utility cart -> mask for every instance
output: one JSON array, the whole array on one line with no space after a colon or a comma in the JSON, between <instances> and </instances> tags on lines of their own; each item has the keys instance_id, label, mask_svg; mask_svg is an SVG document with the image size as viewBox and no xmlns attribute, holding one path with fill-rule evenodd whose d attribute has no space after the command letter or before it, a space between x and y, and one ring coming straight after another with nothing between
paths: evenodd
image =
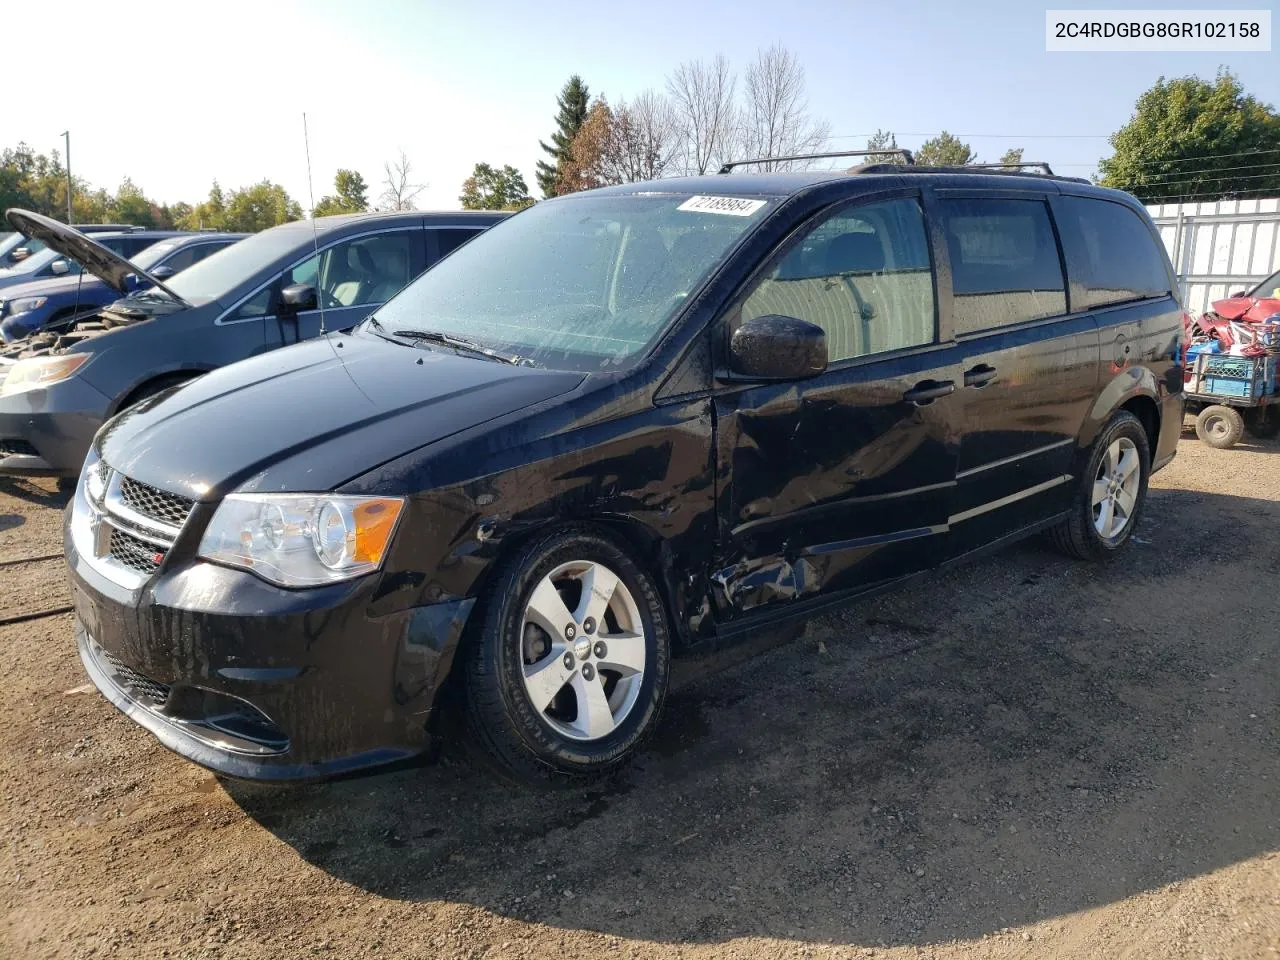
<instances>
[{"instance_id":1,"label":"utility cart","mask_svg":"<svg viewBox=\"0 0 1280 960\"><path fill-rule=\"evenodd\" d=\"M1280 394L1277 390L1277 355L1245 356L1201 352L1188 357L1190 367L1184 386L1187 411L1196 414L1196 433L1200 440L1213 447L1223 449L1236 445L1246 430L1254 437L1265 439L1280 435Z\"/></svg>"}]
</instances>

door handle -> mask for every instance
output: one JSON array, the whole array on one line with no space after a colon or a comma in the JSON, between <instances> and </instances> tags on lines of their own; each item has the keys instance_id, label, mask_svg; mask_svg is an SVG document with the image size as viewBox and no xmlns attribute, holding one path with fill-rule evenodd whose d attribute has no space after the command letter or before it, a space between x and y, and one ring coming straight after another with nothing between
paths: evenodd
<instances>
[{"instance_id":1,"label":"door handle","mask_svg":"<svg viewBox=\"0 0 1280 960\"><path fill-rule=\"evenodd\" d=\"M998 373L994 368L986 364L980 364L964 372L964 386L969 387L981 388L998 380Z\"/></svg>"},{"instance_id":2,"label":"door handle","mask_svg":"<svg viewBox=\"0 0 1280 960\"><path fill-rule=\"evenodd\" d=\"M921 406L929 403L938 398L954 393L955 389L954 380L940 381L930 379L922 381L903 394L903 400Z\"/></svg>"}]
</instances>

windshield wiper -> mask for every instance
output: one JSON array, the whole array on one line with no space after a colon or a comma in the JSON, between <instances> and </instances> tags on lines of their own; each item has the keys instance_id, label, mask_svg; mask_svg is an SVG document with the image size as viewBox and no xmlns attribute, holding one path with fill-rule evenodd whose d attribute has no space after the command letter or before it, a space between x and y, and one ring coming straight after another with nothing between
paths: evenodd
<instances>
[{"instance_id":1,"label":"windshield wiper","mask_svg":"<svg viewBox=\"0 0 1280 960\"><path fill-rule=\"evenodd\" d=\"M463 352L470 353L512 365L532 366L532 360L517 355L502 352L467 339L436 331L426 331L406 329L392 331L392 336L411 340L441 344ZM372 323L382 327L375 318Z\"/></svg>"}]
</instances>

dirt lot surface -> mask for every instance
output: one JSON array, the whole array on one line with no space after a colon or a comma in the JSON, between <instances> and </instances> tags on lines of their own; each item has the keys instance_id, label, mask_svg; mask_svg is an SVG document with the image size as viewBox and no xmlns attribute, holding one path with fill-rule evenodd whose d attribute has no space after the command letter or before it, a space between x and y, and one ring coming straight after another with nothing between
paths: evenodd
<instances>
[{"instance_id":1,"label":"dirt lot surface","mask_svg":"<svg viewBox=\"0 0 1280 960\"><path fill-rule=\"evenodd\" d=\"M660 733L640 761L606 792L542 794L511 789L460 761L343 783L280 790L221 781L170 754L86 687L65 613L0 628L0 957L44 957L961 957L1280 957L1280 444L1216 451L1184 438L1178 460L1156 478L1138 543L1110 567L1082 566L1032 543L810 624L802 640L681 662ZM60 562L5 563L59 552L59 514L52 482L0 484L0 619L67 604Z\"/></svg>"}]
</instances>

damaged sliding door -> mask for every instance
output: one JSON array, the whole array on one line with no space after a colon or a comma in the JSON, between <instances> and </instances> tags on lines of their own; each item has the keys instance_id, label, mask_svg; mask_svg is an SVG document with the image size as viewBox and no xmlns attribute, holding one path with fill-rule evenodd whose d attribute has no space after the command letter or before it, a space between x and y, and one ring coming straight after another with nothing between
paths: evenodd
<instances>
[{"instance_id":1,"label":"damaged sliding door","mask_svg":"<svg viewBox=\"0 0 1280 960\"><path fill-rule=\"evenodd\" d=\"M764 314L794 315L823 327L828 345L829 368L810 379L780 383L719 383L715 397L718 488L719 557L710 574L718 619L726 620L819 595L855 593L927 568L944 559L959 450L963 375L962 357L953 342L938 342L933 277L922 212L917 197L908 195L846 206L823 218L765 270L726 318L725 341L737 322Z\"/></svg>"}]
</instances>

